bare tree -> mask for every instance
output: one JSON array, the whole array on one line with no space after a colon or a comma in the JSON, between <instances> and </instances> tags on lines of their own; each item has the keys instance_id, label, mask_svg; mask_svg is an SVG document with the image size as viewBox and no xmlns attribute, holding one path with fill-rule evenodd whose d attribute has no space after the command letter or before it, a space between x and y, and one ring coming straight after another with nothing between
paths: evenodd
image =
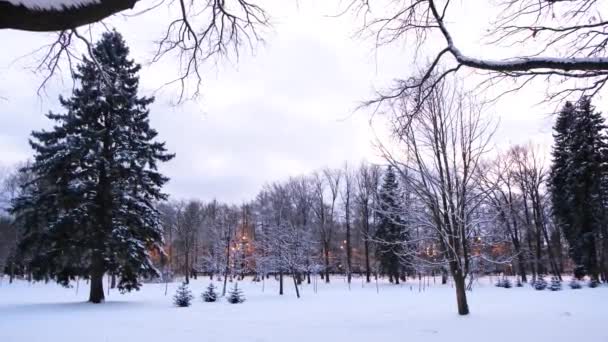
<instances>
[{"instance_id":1,"label":"bare tree","mask_svg":"<svg viewBox=\"0 0 608 342\"><path fill-rule=\"evenodd\" d=\"M188 283L193 269L195 251L198 241L198 234L203 221L203 205L198 201L194 200L178 204L177 215L177 221L176 230L177 240L180 246L184 258L183 261L183 273L185 276L185 282Z\"/></svg>"},{"instance_id":2,"label":"bare tree","mask_svg":"<svg viewBox=\"0 0 608 342\"><path fill-rule=\"evenodd\" d=\"M181 0L171 1L162 0L150 4L132 15L138 15L148 12L157 12L166 7L174 17L161 24L166 28L163 34L157 41L152 61L156 62L169 55L177 58L177 77L167 81L167 85L176 84L181 87L178 103L189 97L199 96L203 76L201 72L202 64L213 57L219 57L234 53L238 56L239 52L243 47L253 49L262 38L259 31L270 24L268 16L262 8L251 1L243 0ZM92 60L91 36L95 26L105 31L108 27L99 21L132 8L143 1L137 0L58 0L43 2L32 0L0 0L0 29L12 29L45 32L56 32L56 36L50 44L39 49L42 56L37 68L44 76L40 91L46 83L61 67L64 62L71 71L73 62L80 59L80 51L87 51ZM188 91L188 80L195 80L193 91ZM104 74L112 70L99 70Z\"/></svg>"},{"instance_id":3,"label":"bare tree","mask_svg":"<svg viewBox=\"0 0 608 342\"><path fill-rule=\"evenodd\" d=\"M313 176L314 198L314 203L313 210L315 214L317 222L317 226L322 245L324 258L324 265L325 269L324 276L326 284L330 282L330 252L336 224L335 217L336 201L338 197L341 174L338 170L332 170L327 168L323 170L322 174L317 172ZM329 203L325 200L326 192L329 188Z\"/></svg>"},{"instance_id":4,"label":"bare tree","mask_svg":"<svg viewBox=\"0 0 608 342\"><path fill-rule=\"evenodd\" d=\"M380 171L377 165L362 164L359 169L357 175L357 192L356 201L361 219L361 227L363 235L366 281L367 283L371 282L371 274L372 270L370 262L370 244L373 234L374 207L378 189L380 176Z\"/></svg>"},{"instance_id":5,"label":"bare tree","mask_svg":"<svg viewBox=\"0 0 608 342\"><path fill-rule=\"evenodd\" d=\"M355 191L355 180L353 174L349 169L347 163L345 163L342 172L344 181L343 183L341 195L344 213L345 237L346 261L346 267L347 281L350 285L352 278L352 229L351 223L352 219L351 217L353 198L356 196Z\"/></svg>"},{"instance_id":6,"label":"bare tree","mask_svg":"<svg viewBox=\"0 0 608 342\"><path fill-rule=\"evenodd\" d=\"M490 126L482 120L482 108L471 99L464 96L455 88L439 80L427 100L421 104L417 116L407 111L411 104L405 103L400 107L395 109L390 119L395 139L403 148L402 155L398 158L387 148L383 148L384 155L389 163L396 165L396 169L407 174L402 178L424 208L418 218L418 224L431 228L454 280L459 314L464 315L469 313L465 289L465 282L470 270L471 249L470 244L476 225L474 213L482 201L484 196L478 185L477 172L483 154L488 150L489 138L491 134ZM401 100L405 102L413 100L405 97Z\"/></svg>"},{"instance_id":7,"label":"bare tree","mask_svg":"<svg viewBox=\"0 0 608 342\"><path fill-rule=\"evenodd\" d=\"M535 261L537 274L545 273L542 263L542 251L544 245L551 246L551 242L549 236L546 223L547 219L545 205L548 202L546 198L547 194L545 190L548 173L543 163L542 155L538 149L531 146L515 146L511 148L510 152L517 169L516 178L519 188L523 195L524 207L527 223L535 229L531 232L534 237L536 256ZM553 275L561 279L559 268L552 248L547 248L547 252L549 259L549 264Z\"/></svg>"},{"instance_id":8,"label":"bare tree","mask_svg":"<svg viewBox=\"0 0 608 342\"><path fill-rule=\"evenodd\" d=\"M500 155L479 169L479 173L482 188L488 193L488 204L496 213L496 217L495 224L500 228L504 229L512 244L517 262L517 268L522 282L527 282L526 267L527 258L529 251L524 245L524 237L522 233L522 228L525 228L525 221L522 220L522 196L517 190L515 170L509 153Z\"/></svg>"},{"instance_id":9,"label":"bare tree","mask_svg":"<svg viewBox=\"0 0 608 342\"><path fill-rule=\"evenodd\" d=\"M472 42L476 37L458 36L453 27L454 21L467 19L462 12L465 2L445 0L409 0L380 3L383 8L372 8L369 0L352 0L347 8L354 8L357 13L364 13L364 32L369 31L376 37L377 45L391 44L404 39L418 52L431 50L431 61L422 71L422 77L407 77L398 81L393 88L368 103L375 104L385 101L398 101L403 95L416 97L422 100L413 104L416 111L421 110L421 103L427 100L432 101L433 90L446 76L456 73L464 67L484 73L487 77L483 83L488 86L504 79L516 79L520 82L509 91L517 91L539 77L551 85L550 97L565 97L575 92L586 94L595 94L608 82L608 59L606 55L608 21L606 21L606 6L600 0L501 0L488 5L487 15L491 18L497 16L485 37L488 44L506 47L512 54L505 59L495 60L482 57L473 57L462 50L463 41L468 38ZM525 54L521 54L521 46L526 47ZM442 42L439 48L434 47L436 42ZM426 56L423 52L415 56Z\"/></svg>"},{"instance_id":10,"label":"bare tree","mask_svg":"<svg viewBox=\"0 0 608 342\"><path fill-rule=\"evenodd\" d=\"M33 174L29 172L21 172L20 170L26 168L28 163L19 164L12 168L8 168L2 171L0 175L0 273L1 275L7 267L11 283L14 280L18 246L22 231L20 227L9 213L12 205L12 201L22 193L23 186L33 180Z\"/></svg>"}]
</instances>

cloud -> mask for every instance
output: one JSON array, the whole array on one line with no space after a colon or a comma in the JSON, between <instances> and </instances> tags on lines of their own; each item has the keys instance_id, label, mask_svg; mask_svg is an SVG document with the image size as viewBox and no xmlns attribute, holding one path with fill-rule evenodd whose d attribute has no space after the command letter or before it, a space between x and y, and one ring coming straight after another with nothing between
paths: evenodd
<instances>
[{"instance_id":1,"label":"cloud","mask_svg":"<svg viewBox=\"0 0 608 342\"><path fill-rule=\"evenodd\" d=\"M345 160L356 162L362 159L373 159L375 155L371 142L375 134L368 126L368 114L364 111L352 113L359 103L373 95L372 89L388 87L391 79L408 75L415 66L408 62L413 51L405 42L375 51L372 40L350 39L360 23L348 17L330 18L325 15L338 13L336 3L328 1L292 2L281 0L267 0L263 3L273 17L274 27L266 36L266 42L252 54L244 50L240 58L205 65L202 96L199 100L175 107L170 105L176 97L176 88L170 88L154 93L157 88L175 75L177 60L168 59L151 67L146 64L141 73L141 95L157 94L157 101L152 107L151 121L171 152L177 153L177 157L162 169L172 179L166 190L176 198L198 197L207 200L216 197L222 200L238 202L252 198L264 183L311 171L325 166L340 167ZM48 97L37 98L36 91L41 79L22 67L35 65L35 59L27 57L14 63L15 59L49 42L53 35L0 30L0 38L11 50L0 55L0 95L8 100L0 100L0 163L11 164L28 157L31 153L27 141L30 131L51 126L42 115L50 109L58 110L56 98L60 94L69 94L72 85L65 69L62 79L55 79L47 89ZM551 120L546 119L546 108L532 107L539 99L534 92L527 91L515 97L507 97L490 110L502 119L496 139L498 145L514 142L522 143L531 136L546 144L550 139ZM161 10L136 18L114 17L111 21L124 35L136 60L145 64L153 51L153 42L162 34L165 11ZM457 35L464 40L472 28L465 25L462 29L467 35ZM467 50L477 45L464 41Z\"/></svg>"}]
</instances>

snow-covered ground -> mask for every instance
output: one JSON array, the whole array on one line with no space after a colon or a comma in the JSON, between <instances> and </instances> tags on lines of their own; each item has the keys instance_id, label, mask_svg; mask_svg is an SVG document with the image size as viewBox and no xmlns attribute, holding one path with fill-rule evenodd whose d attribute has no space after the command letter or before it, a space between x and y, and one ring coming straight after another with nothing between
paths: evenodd
<instances>
[{"instance_id":1,"label":"snow-covered ground","mask_svg":"<svg viewBox=\"0 0 608 342\"><path fill-rule=\"evenodd\" d=\"M172 296L178 283L169 284L169 295L164 296L165 284L146 284L141 291L125 295L112 291L104 305L85 304L89 287L82 281L76 294L76 288L68 289L52 284L31 284L19 281L9 286L6 277L0 286L0 342L71 341L93 342L110 341L205 341L246 342L269 341L293 342L330 341L368 342L377 341L464 341L471 342L534 341L569 342L582 340L590 342L608 341L608 330L605 325L608 317L608 287L572 290L566 286L560 292L536 291L530 287L505 289L492 286L488 278L477 284L472 292L468 292L471 315L460 318L456 313L455 294L450 285L432 285L423 292L418 291L418 282L396 286L381 282L378 293L375 284L364 284L356 278L349 290L342 278L333 278L330 285L319 283L315 294L312 285L303 285L301 299L296 299L288 278L285 296L277 296L277 282L267 280L262 292L262 284L246 280L238 284L248 299L244 304L232 305L223 300L215 303L203 303L199 296L209 282L208 278L193 281L190 287L197 297L190 308L177 308L172 305Z\"/></svg>"}]
</instances>

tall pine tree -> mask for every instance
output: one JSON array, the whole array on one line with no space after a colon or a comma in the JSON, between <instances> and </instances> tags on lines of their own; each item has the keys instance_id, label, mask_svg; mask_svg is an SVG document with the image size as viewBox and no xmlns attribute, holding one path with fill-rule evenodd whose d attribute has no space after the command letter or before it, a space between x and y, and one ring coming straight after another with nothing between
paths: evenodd
<instances>
[{"instance_id":1,"label":"tall pine tree","mask_svg":"<svg viewBox=\"0 0 608 342\"><path fill-rule=\"evenodd\" d=\"M571 256L575 264L575 277L580 278L587 275L594 279L598 279L598 267L596 247L596 238L606 221L605 212L606 151L607 143L604 120L591 104L590 98L584 96L575 104L567 102L559 114L554 127L554 147L552 152L553 160L550 177L550 189L552 197L553 211L556 223L563 232L569 244Z\"/></svg>"},{"instance_id":2,"label":"tall pine tree","mask_svg":"<svg viewBox=\"0 0 608 342\"><path fill-rule=\"evenodd\" d=\"M399 185L393 168L389 166L384 176L383 183L379 192L379 210L377 211L378 221L378 225L375 236L377 244L376 253L382 272L386 274L398 284L402 263L402 259L406 258L405 248L408 238L404 220L402 218L402 209L400 204Z\"/></svg>"},{"instance_id":3,"label":"tall pine tree","mask_svg":"<svg viewBox=\"0 0 608 342\"><path fill-rule=\"evenodd\" d=\"M158 133L150 127L148 106L154 98L137 97L139 80L137 74L141 67L129 58L129 50L119 32L107 32L92 49L94 61L87 58L78 67L75 77L78 85L69 99L59 98L67 112L63 114L48 113L47 117L56 123L52 130L33 132L30 143L35 153L35 162L22 172L31 172L36 175L35 179L26 185L22 196L14 201L12 211L25 229L19 248L35 279L53 279L66 286L76 277L90 278L90 302L99 303L104 300L102 276L107 273L119 278L118 288L123 292L141 287L140 278L159 274L150 260L150 251L162 252L162 237L158 213L154 206L155 201L166 199L160 188L169 180L157 171L157 163L172 160L173 155L167 153L164 144L154 141Z\"/></svg>"}]
</instances>

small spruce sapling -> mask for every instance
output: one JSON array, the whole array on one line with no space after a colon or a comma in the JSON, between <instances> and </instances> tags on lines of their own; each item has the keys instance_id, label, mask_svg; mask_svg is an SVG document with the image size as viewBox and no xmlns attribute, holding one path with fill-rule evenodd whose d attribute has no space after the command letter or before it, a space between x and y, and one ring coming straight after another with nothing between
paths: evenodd
<instances>
[{"instance_id":1,"label":"small spruce sapling","mask_svg":"<svg viewBox=\"0 0 608 342\"><path fill-rule=\"evenodd\" d=\"M544 290L546 289L548 284L547 283L543 276L544 275L539 275L537 280L533 283L534 288L537 290Z\"/></svg>"},{"instance_id":2,"label":"small spruce sapling","mask_svg":"<svg viewBox=\"0 0 608 342\"><path fill-rule=\"evenodd\" d=\"M588 284L589 287L591 288L595 288L599 286L599 282L595 279L591 279Z\"/></svg>"},{"instance_id":3,"label":"small spruce sapling","mask_svg":"<svg viewBox=\"0 0 608 342\"><path fill-rule=\"evenodd\" d=\"M574 277L573 277L569 283L570 288L573 289L581 289L582 287L581 283Z\"/></svg>"},{"instance_id":4,"label":"small spruce sapling","mask_svg":"<svg viewBox=\"0 0 608 342\"><path fill-rule=\"evenodd\" d=\"M229 295L227 299L229 303L233 304L237 304L242 303L246 300L242 292L243 291L238 288L238 283L235 282L235 284L233 288L229 291Z\"/></svg>"},{"instance_id":5,"label":"small spruce sapling","mask_svg":"<svg viewBox=\"0 0 608 342\"><path fill-rule=\"evenodd\" d=\"M204 302L213 302L217 301L217 294L215 290L215 285L214 287L213 283L210 283L206 290L202 295L202 297Z\"/></svg>"},{"instance_id":6,"label":"small spruce sapling","mask_svg":"<svg viewBox=\"0 0 608 342\"><path fill-rule=\"evenodd\" d=\"M502 281L502 287L508 289L512 287L512 284L510 280L508 279L510 278L504 278Z\"/></svg>"},{"instance_id":7,"label":"small spruce sapling","mask_svg":"<svg viewBox=\"0 0 608 342\"><path fill-rule=\"evenodd\" d=\"M174 304L179 307L189 307L193 298L192 292L189 290L188 286L184 281L178 288L174 297Z\"/></svg>"},{"instance_id":8,"label":"small spruce sapling","mask_svg":"<svg viewBox=\"0 0 608 342\"><path fill-rule=\"evenodd\" d=\"M558 277L553 276L551 280L551 285L550 283L549 289L552 291L560 291L562 288L561 282Z\"/></svg>"}]
</instances>

